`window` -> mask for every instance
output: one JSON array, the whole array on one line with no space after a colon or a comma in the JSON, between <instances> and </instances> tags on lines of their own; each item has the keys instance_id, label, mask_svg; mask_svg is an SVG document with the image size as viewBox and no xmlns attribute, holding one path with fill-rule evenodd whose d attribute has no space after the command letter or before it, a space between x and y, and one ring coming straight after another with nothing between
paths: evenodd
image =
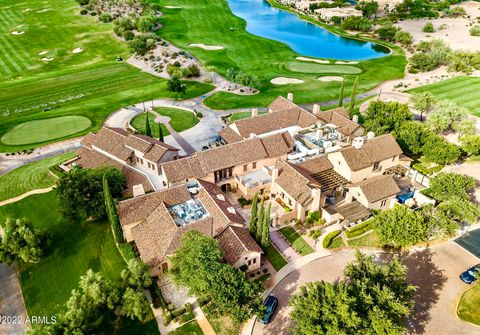
<instances>
[{"instance_id":1,"label":"window","mask_svg":"<svg viewBox=\"0 0 480 335\"><path fill-rule=\"evenodd\" d=\"M392 162L395 161L396 157L397 156L393 156L392 158Z\"/></svg>"},{"instance_id":2,"label":"window","mask_svg":"<svg viewBox=\"0 0 480 335\"><path fill-rule=\"evenodd\" d=\"M257 259L255 257L253 260L253 264L256 264Z\"/></svg>"},{"instance_id":3,"label":"window","mask_svg":"<svg viewBox=\"0 0 480 335\"><path fill-rule=\"evenodd\" d=\"M164 262L166 263L162 263L161 268L162 266L162 272L164 273L168 272L168 263Z\"/></svg>"},{"instance_id":4,"label":"window","mask_svg":"<svg viewBox=\"0 0 480 335\"><path fill-rule=\"evenodd\" d=\"M386 205L387 201L387 199L383 200L382 199L380 206L383 207Z\"/></svg>"},{"instance_id":5,"label":"window","mask_svg":"<svg viewBox=\"0 0 480 335\"><path fill-rule=\"evenodd\" d=\"M374 163L373 167L373 171L377 171L380 170L380 164L381 163L378 162Z\"/></svg>"},{"instance_id":6,"label":"window","mask_svg":"<svg viewBox=\"0 0 480 335\"><path fill-rule=\"evenodd\" d=\"M305 213L305 217L307 217L309 213L309 210L306 210Z\"/></svg>"},{"instance_id":7,"label":"window","mask_svg":"<svg viewBox=\"0 0 480 335\"><path fill-rule=\"evenodd\" d=\"M252 260L248 260L248 265L249 267L252 263Z\"/></svg>"},{"instance_id":8,"label":"window","mask_svg":"<svg viewBox=\"0 0 480 335\"><path fill-rule=\"evenodd\" d=\"M243 165L243 171L246 172L248 168L248 165Z\"/></svg>"},{"instance_id":9,"label":"window","mask_svg":"<svg viewBox=\"0 0 480 335\"><path fill-rule=\"evenodd\" d=\"M253 162L252 164L252 168L255 169L257 165L257 162Z\"/></svg>"}]
</instances>

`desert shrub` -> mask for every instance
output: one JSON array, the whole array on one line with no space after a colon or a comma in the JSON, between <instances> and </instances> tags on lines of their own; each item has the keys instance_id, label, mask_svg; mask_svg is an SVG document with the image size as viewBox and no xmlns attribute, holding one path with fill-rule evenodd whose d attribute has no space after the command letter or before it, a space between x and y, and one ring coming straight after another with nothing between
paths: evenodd
<instances>
[{"instance_id":1,"label":"desert shrub","mask_svg":"<svg viewBox=\"0 0 480 335\"><path fill-rule=\"evenodd\" d=\"M423 32L429 33L433 33L435 30L432 23L431 22L427 22L422 29Z\"/></svg>"},{"instance_id":2,"label":"desert shrub","mask_svg":"<svg viewBox=\"0 0 480 335\"><path fill-rule=\"evenodd\" d=\"M469 32L471 36L480 36L480 25L475 25L470 28Z\"/></svg>"}]
</instances>

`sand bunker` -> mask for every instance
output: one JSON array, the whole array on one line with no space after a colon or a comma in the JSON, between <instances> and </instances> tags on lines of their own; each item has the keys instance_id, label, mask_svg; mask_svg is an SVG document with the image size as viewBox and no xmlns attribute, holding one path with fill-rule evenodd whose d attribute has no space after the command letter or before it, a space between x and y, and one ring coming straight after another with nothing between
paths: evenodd
<instances>
[{"instance_id":1,"label":"sand bunker","mask_svg":"<svg viewBox=\"0 0 480 335\"><path fill-rule=\"evenodd\" d=\"M43 58L40 60L47 62L51 61L55 58Z\"/></svg>"},{"instance_id":2,"label":"sand bunker","mask_svg":"<svg viewBox=\"0 0 480 335\"><path fill-rule=\"evenodd\" d=\"M46 50L42 51L37 55L43 55L48 53L48 51Z\"/></svg>"},{"instance_id":3,"label":"sand bunker","mask_svg":"<svg viewBox=\"0 0 480 335\"><path fill-rule=\"evenodd\" d=\"M280 77L276 77L271 80L271 83L277 85L296 84L300 84L304 82L304 81L299 79L293 78Z\"/></svg>"},{"instance_id":4,"label":"sand bunker","mask_svg":"<svg viewBox=\"0 0 480 335\"><path fill-rule=\"evenodd\" d=\"M74 54L82 52L84 50L81 48L74 48L76 49L72 50L72 54L73 52Z\"/></svg>"},{"instance_id":5,"label":"sand bunker","mask_svg":"<svg viewBox=\"0 0 480 335\"><path fill-rule=\"evenodd\" d=\"M179 9L182 7L178 6L174 6L168 5L163 7L166 7L164 8L173 9Z\"/></svg>"},{"instance_id":6,"label":"sand bunker","mask_svg":"<svg viewBox=\"0 0 480 335\"><path fill-rule=\"evenodd\" d=\"M340 82L344 80L344 78L340 76L321 76L323 77L319 77L318 80L323 82L340 81Z\"/></svg>"},{"instance_id":7,"label":"sand bunker","mask_svg":"<svg viewBox=\"0 0 480 335\"><path fill-rule=\"evenodd\" d=\"M24 34L24 31L14 31L10 33L13 35L20 35Z\"/></svg>"},{"instance_id":8,"label":"sand bunker","mask_svg":"<svg viewBox=\"0 0 480 335\"><path fill-rule=\"evenodd\" d=\"M354 61L345 62L343 61L336 61L335 64L358 64L358 62Z\"/></svg>"},{"instance_id":9,"label":"sand bunker","mask_svg":"<svg viewBox=\"0 0 480 335\"><path fill-rule=\"evenodd\" d=\"M201 44L190 44L191 47L196 47L201 48L205 50L221 50L225 48L222 46L217 46Z\"/></svg>"},{"instance_id":10,"label":"sand bunker","mask_svg":"<svg viewBox=\"0 0 480 335\"><path fill-rule=\"evenodd\" d=\"M316 59L304 57L296 57L297 60L303 61L314 62L322 64L329 64L329 61L325 60Z\"/></svg>"}]
</instances>

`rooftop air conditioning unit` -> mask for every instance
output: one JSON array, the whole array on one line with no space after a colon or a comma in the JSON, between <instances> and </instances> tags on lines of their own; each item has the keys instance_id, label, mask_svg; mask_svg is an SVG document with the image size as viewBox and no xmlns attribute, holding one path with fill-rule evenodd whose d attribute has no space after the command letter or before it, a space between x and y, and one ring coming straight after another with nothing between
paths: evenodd
<instances>
[{"instance_id":1,"label":"rooftop air conditioning unit","mask_svg":"<svg viewBox=\"0 0 480 335\"><path fill-rule=\"evenodd\" d=\"M218 194L216 195L217 199L218 199L222 201L225 201L225 198L223 194Z\"/></svg>"},{"instance_id":2,"label":"rooftop air conditioning unit","mask_svg":"<svg viewBox=\"0 0 480 335\"><path fill-rule=\"evenodd\" d=\"M227 207L227 211L231 214L236 214L236 210L232 207L230 206L231 207Z\"/></svg>"}]
</instances>

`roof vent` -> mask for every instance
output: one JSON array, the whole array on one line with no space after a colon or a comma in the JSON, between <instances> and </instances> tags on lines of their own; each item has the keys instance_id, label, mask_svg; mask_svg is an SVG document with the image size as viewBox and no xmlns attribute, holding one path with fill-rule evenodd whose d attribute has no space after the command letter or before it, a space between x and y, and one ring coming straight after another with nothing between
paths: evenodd
<instances>
[{"instance_id":1,"label":"roof vent","mask_svg":"<svg viewBox=\"0 0 480 335\"><path fill-rule=\"evenodd\" d=\"M223 194L218 194L216 195L217 199L218 199L222 201L225 201L225 198Z\"/></svg>"},{"instance_id":2,"label":"roof vent","mask_svg":"<svg viewBox=\"0 0 480 335\"><path fill-rule=\"evenodd\" d=\"M230 206L231 207L227 207L227 211L231 214L236 214L236 210L232 207Z\"/></svg>"}]
</instances>

